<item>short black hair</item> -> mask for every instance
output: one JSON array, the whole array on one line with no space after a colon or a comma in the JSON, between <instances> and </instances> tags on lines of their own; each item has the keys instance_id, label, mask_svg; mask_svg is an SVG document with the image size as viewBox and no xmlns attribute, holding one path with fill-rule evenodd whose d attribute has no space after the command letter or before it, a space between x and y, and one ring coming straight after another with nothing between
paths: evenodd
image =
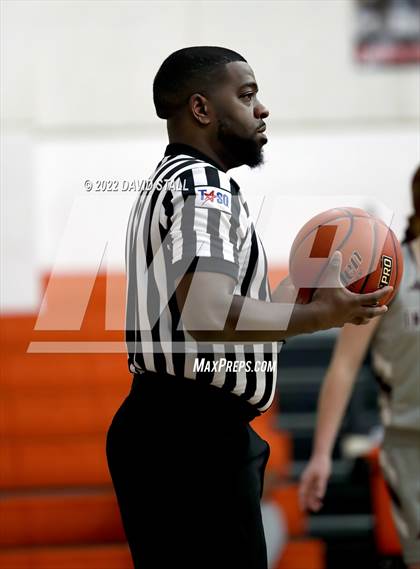
<instances>
[{"instance_id":1,"label":"short black hair","mask_svg":"<svg viewBox=\"0 0 420 569\"><path fill-rule=\"evenodd\" d=\"M208 93L217 82L227 63L239 61L247 63L245 59L236 52L222 47L208 46L196 46L181 49L168 56L162 64L155 77L153 85L153 98L158 118L169 119L181 107L186 104L190 96L195 92Z\"/></svg>"}]
</instances>

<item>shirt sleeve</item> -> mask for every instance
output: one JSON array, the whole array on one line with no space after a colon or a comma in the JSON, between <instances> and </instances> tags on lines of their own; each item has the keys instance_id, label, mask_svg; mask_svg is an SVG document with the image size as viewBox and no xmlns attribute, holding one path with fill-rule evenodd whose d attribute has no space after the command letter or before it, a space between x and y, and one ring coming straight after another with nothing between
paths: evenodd
<instances>
[{"instance_id":1,"label":"shirt sleeve","mask_svg":"<svg viewBox=\"0 0 420 569\"><path fill-rule=\"evenodd\" d=\"M170 250L172 270L174 278L181 276L188 272L203 271L216 272L226 274L238 281L239 267L238 263L237 232L239 225L239 195L234 195L229 177L224 175L212 166L200 166L188 170L179 175L177 181L179 189L173 191L170 224Z\"/></svg>"}]
</instances>

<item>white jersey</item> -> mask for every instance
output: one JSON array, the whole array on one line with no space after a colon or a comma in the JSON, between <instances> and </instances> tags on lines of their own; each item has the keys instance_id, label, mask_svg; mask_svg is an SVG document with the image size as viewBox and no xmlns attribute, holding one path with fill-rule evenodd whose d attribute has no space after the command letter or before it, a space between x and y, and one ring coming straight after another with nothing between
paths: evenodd
<instances>
[{"instance_id":1,"label":"white jersey","mask_svg":"<svg viewBox=\"0 0 420 569\"><path fill-rule=\"evenodd\" d=\"M404 272L398 292L387 313L382 317L372 343L372 365L382 390L380 401L384 426L393 428L420 430L420 271L416 263L414 255L409 244L402 246L404 261Z\"/></svg>"}]
</instances>

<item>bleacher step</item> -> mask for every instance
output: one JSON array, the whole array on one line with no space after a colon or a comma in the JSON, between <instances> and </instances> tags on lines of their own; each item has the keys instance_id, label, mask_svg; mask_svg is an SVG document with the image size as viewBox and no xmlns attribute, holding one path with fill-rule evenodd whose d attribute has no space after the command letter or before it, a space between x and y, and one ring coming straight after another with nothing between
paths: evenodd
<instances>
[{"instance_id":1,"label":"bleacher step","mask_svg":"<svg viewBox=\"0 0 420 569\"><path fill-rule=\"evenodd\" d=\"M83 488L79 490L66 488L53 492L49 491L1 493L0 538L0 547L29 546L47 544L51 545L80 544L89 544L121 541L125 540L117 504L113 489L109 486L102 488Z\"/></svg>"},{"instance_id":2,"label":"bleacher step","mask_svg":"<svg viewBox=\"0 0 420 569\"><path fill-rule=\"evenodd\" d=\"M132 569L133 567L129 551L127 545L118 543L119 544L112 544L87 546L43 547L9 548L0 550L0 567L7 569L116 569Z\"/></svg>"},{"instance_id":3,"label":"bleacher step","mask_svg":"<svg viewBox=\"0 0 420 569\"><path fill-rule=\"evenodd\" d=\"M324 539L339 538L343 537L352 538L366 535L373 530L374 519L371 514L347 514L343 515L313 515L309 517L309 534L315 537L321 537Z\"/></svg>"}]
</instances>

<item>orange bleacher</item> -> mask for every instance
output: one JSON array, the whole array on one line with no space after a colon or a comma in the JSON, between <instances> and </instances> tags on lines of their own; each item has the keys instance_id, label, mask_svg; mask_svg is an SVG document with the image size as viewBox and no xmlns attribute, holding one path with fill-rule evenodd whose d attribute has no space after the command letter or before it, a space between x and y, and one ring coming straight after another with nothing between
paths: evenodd
<instances>
[{"instance_id":1,"label":"orange bleacher","mask_svg":"<svg viewBox=\"0 0 420 569\"><path fill-rule=\"evenodd\" d=\"M129 390L131 377L127 370L126 353L26 353L30 341L101 341L124 342L123 330L105 331L104 311L106 287L105 276L98 275L81 331L34 330L36 315L3 315L0 319L1 347L1 376L0 427L2 435L0 442L0 488L1 492L0 521L0 567L11 569L132 569L131 563L106 462L105 449L106 431L116 410ZM277 569L322 569L324 565L324 547L321 541L304 539L306 525L305 516L298 510L296 486L289 483L273 493L273 499L283 506L292 538ZM286 479L289 475L292 449L289 435L273 430L269 433L272 440L272 463ZM72 291L81 289L73 275L68 281L62 276L58 298L61 302ZM124 291L124 279L117 277L116 281ZM267 427L271 414L267 413L262 420ZM272 277L278 281L282 273Z\"/></svg>"}]
</instances>

